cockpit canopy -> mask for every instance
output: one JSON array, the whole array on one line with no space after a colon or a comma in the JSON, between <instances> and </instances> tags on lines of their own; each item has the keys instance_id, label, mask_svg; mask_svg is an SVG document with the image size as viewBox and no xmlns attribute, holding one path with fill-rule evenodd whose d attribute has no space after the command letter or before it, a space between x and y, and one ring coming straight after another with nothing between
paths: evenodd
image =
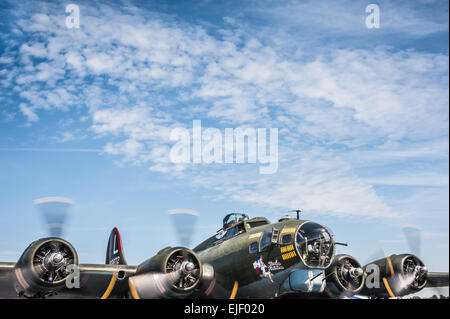
<instances>
[{"instance_id":1,"label":"cockpit canopy","mask_svg":"<svg viewBox=\"0 0 450 319\"><path fill-rule=\"evenodd\" d=\"M225 230L234 224L239 222L242 221L250 219L248 218L250 217L246 214L231 213L231 214L226 215L223 220L223 230Z\"/></svg>"},{"instance_id":2,"label":"cockpit canopy","mask_svg":"<svg viewBox=\"0 0 450 319\"><path fill-rule=\"evenodd\" d=\"M305 264L310 267L321 268L327 268L331 263L335 253L335 248L334 235L326 227L314 222L305 222L298 228L296 235L296 247L299 254Z\"/></svg>"}]
</instances>

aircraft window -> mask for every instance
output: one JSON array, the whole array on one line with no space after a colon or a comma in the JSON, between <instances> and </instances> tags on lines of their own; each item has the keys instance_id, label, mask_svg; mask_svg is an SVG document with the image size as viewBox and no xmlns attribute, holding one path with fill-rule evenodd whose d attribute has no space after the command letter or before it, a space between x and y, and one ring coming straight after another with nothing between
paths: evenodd
<instances>
[{"instance_id":1,"label":"aircraft window","mask_svg":"<svg viewBox=\"0 0 450 319\"><path fill-rule=\"evenodd\" d=\"M227 237L228 239L231 238L237 234L237 227L234 227L230 228L227 232Z\"/></svg>"},{"instance_id":2,"label":"aircraft window","mask_svg":"<svg viewBox=\"0 0 450 319\"><path fill-rule=\"evenodd\" d=\"M265 221L256 221L252 222L250 222L246 223L250 226L250 228L260 227L259 226L265 225L268 223Z\"/></svg>"},{"instance_id":3,"label":"aircraft window","mask_svg":"<svg viewBox=\"0 0 450 319\"><path fill-rule=\"evenodd\" d=\"M229 229L226 234L227 239L229 239L235 236L245 232L245 228L244 224L239 224Z\"/></svg>"},{"instance_id":4,"label":"aircraft window","mask_svg":"<svg viewBox=\"0 0 450 319\"><path fill-rule=\"evenodd\" d=\"M324 227L319 224L312 222L306 222L297 230L295 241L297 250L305 265L312 267L326 268L331 264L335 251L333 235Z\"/></svg>"},{"instance_id":5,"label":"aircraft window","mask_svg":"<svg viewBox=\"0 0 450 319\"><path fill-rule=\"evenodd\" d=\"M285 234L287 235L283 235L281 241L282 244L290 244L292 240L292 234Z\"/></svg>"},{"instance_id":6,"label":"aircraft window","mask_svg":"<svg viewBox=\"0 0 450 319\"><path fill-rule=\"evenodd\" d=\"M224 238L227 233L228 232L222 229L220 230L219 230L215 236L216 239L218 240Z\"/></svg>"},{"instance_id":7,"label":"aircraft window","mask_svg":"<svg viewBox=\"0 0 450 319\"><path fill-rule=\"evenodd\" d=\"M233 213L225 216L225 217L223 220L223 228L226 228L231 225L238 222L249 219L248 215L244 214L239 214Z\"/></svg>"},{"instance_id":8,"label":"aircraft window","mask_svg":"<svg viewBox=\"0 0 450 319\"><path fill-rule=\"evenodd\" d=\"M249 247L249 253L254 253L258 252L258 243L256 242L252 242Z\"/></svg>"},{"instance_id":9,"label":"aircraft window","mask_svg":"<svg viewBox=\"0 0 450 319\"><path fill-rule=\"evenodd\" d=\"M270 246L272 237L272 232L270 231L266 231L261 235L259 251L261 252L262 251L267 247Z\"/></svg>"}]
</instances>

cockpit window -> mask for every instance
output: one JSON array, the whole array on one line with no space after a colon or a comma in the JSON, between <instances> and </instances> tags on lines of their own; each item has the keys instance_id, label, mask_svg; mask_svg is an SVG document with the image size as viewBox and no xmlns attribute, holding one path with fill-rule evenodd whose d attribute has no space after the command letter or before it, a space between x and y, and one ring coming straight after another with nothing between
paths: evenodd
<instances>
[{"instance_id":1,"label":"cockpit window","mask_svg":"<svg viewBox=\"0 0 450 319\"><path fill-rule=\"evenodd\" d=\"M223 229L225 229L236 223L240 222L241 221L247 220L249 219L248 215L244 214L241 214L233 213L225 216L223 220Z\"/></svg>"},{"instance_id":2,"label":"cockpit window","mask_svg":"<svg viewBox=\"0 0 450 319\"><path fill-rule=\"evenodd\" d=\"M319 224L312 222L306 222L297 230L295 241L297 250L306 266L312 267L325 268L329 266L334 256L335 249L333 235L327 228Z\"/></svg>"},{"instance_id":3,"label":"cockpit window","mask_svg":"<svg viewBox=\"0 0 450 319\"><path fill-rule=\"evenodd\" d=\"M226 234L227 239L231 238L244 232L245 232L245 227L243 223L242 223L230 228L229 228Z\"/></svg>"},{"instance_id":4,"label":"cockpit window","mask_svg":"<svg viewBox=\"0 0 450 319\"><path fill-rule=\"evenodd\" d=\"M237 228L235 227L230 228L227 232L227 237L228 239L231 238L236 235L237 231Z\"/></svg>"},{"instance_id":5,"label":"cockpit window","mask_svg":"<svg viewBox=\"0 0 450 319\"><path fill-rule=\"evenodd\" d=\"M265 231L267 232L263 232L263 233L261 236L259 250L260 252L264 250L266 247L270 246L271 243L272 233L271 231Z\"/></svg>"}]
</instances>

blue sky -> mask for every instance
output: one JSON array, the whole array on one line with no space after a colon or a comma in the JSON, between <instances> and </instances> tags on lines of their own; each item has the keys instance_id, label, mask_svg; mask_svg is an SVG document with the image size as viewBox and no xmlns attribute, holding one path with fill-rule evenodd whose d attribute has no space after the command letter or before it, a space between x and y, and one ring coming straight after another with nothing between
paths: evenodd
<instances>
[{"instance_id":1,"label":"blue sky","mask_svg":"<svg viewBox=\"0 0 450 319\"><path fill-rule=\"evenodd\" d=\"M65 236L75 245L83 262L103 262L108 234L113 225L121 230L127 258L130 263L138 263L165 246L177 243L166 211L176 208L194 209L200 213L195 242L215 232L227 212L245 212L252 216L265 216L274 221L286 210L301 208L306 219L314 219L330 227L339 239L351 245L344 250L364 262L381 246L391 253L408 251L401 229L404 224L418 225L423 231L422 258L430 269L448 271L449 214L448 177L449 158L448 95L448 1L379 1L381 24L380 29L366 29L365 22L367 1L200 1L195 3L171 1L73 2L80 7L80 29L69 29L65 26L67 2L1 2L0 7L0 260L16 260L28 243L46 234L33 203L33 199L49 196L66 196L75 201ZM178 127L192 128L192 120L201 120L203 125L217 128L274 127L279 129L279 167L276 174L261 176L255 164L218 164L174 165L169 159L171 129Z\"/></svg>"}]
</instances>

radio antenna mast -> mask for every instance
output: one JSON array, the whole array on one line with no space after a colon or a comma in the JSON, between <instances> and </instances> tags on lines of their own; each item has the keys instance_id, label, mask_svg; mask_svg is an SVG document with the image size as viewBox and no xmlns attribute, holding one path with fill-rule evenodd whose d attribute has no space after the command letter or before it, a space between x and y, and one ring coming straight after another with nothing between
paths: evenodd
<instances>
[{"instance_id":1,"label":"radio antenna mast","mask_svg":"<svg viewBox=\"0 0 450 319\"><path fill-rule=\"evenodd\" d=\"M300 217L300 213L303 212L299 209L295 209L297 210L290 210L286 212L284 212L284 214L294 212L296 212L297 216L296 215L297 219L301 219L298 217Z\"/></svg>"},{"instance_id":2,"label":"radio antenna mast","mask_svg":"<svg viewBox=\"0 0 450 319\"><path fill-rule=\"evenodd\" d=\"M297 219L299 219L300 213L303 212L299 209L295 209L297 210L291 210L287 212L296 212Z\"/></svg>"}]
</instances>

